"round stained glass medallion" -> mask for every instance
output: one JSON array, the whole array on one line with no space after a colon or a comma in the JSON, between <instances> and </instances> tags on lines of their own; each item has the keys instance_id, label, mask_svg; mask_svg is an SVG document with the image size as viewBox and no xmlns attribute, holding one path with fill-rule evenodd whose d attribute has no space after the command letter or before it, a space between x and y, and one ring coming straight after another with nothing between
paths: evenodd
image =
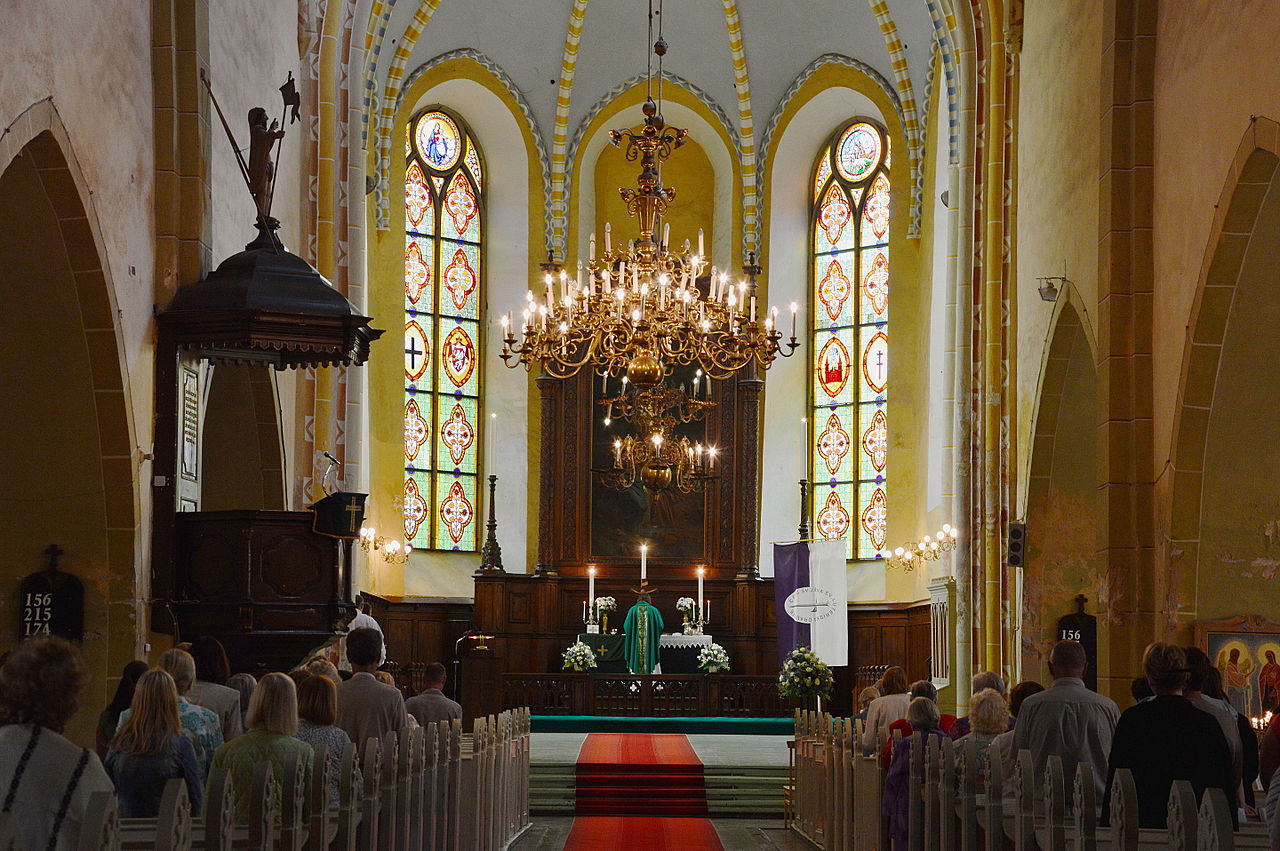
<instances>
[{"instance_id":1,"label":"round stained glass medallion","mask_svg":"<svg viewBox=\"0 0 1280 851\"><path fill-rule=\"evenodd\" d=\"M881 142L879 132L869 124L860 123L852 126L844 133L836 147L836 166L842 176L849 181L860 181L869 176L879 163L881 152Z\"/></svg>"},{"instance_id":2,"label":"round stained glass medallion","mask_svg":"<svg viewBox=\"0 0 1280 851\"><path fill-rule=\"evenodd\" d=\"M418 151L427 165L436 170L443 171L450 169L457 163L461 152L461 135L454 121L445 114L437 112L428 112L419 119L416 130L416 141Z\"/></svg>"}]
</instances>

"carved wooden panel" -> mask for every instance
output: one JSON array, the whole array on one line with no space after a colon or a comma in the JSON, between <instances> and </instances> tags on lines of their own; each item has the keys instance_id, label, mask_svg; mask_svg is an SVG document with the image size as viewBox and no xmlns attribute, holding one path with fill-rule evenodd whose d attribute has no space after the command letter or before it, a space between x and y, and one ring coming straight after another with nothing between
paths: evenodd
<instances>
[{"instance_id":1,"label":"carved wooden panel","mask_svg":"<svg viewBox=\"0 0 1280 851\"><path fill-rule=\"evenodd\" d=\"M307 531L305 534L291 533L265 534L260 545L255 562L256 571L263 587L254 587L255 592L270 592L281 598L299 598L317 591L323 577L323 565L326 559L325 547L322 542L329 541Z\"/></svg>"},{"instance_id":2,"label":"carved wooden panel","mask_svg":"<svg viewBox=\"0 0 1280 851\"><path fill-rule=\"evenodd\" d=\"M508 595L507 621L512 624L527 624L531 622L532 616L532 592L526 591L514 591Z\"/></svg>"}]
</instances>

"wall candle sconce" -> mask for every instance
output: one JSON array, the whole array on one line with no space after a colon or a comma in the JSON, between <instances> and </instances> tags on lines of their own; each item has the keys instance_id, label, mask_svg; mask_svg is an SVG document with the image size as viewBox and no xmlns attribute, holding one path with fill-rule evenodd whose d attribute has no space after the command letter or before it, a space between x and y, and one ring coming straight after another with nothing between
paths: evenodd
<instances>
[{"instance_id":1,"label":"wall candle sconce","mask_svg":"<svg viewBox=\"0 0 1280 851\"><path fill-rule=\"evenodd\" d=\"M894 553L887 560L889 566L900 568L907 572L913 571L925 562L938 559L942 553L949 552L955 548L958 535L957 530L949 524L944 524L941 530L934 536L925 536L917 542L909 542L895 549Z\"/></svg>"},{"instance_id":2,"label":"wall candle sconce","mask_svg":"<svg viewBox=\"0 0 1280 851\"><path fill-rule=\"evenodd\" d=\"M359 532L359 540L361 548L367 553L380 555L387 564L398 565L406 564L413 549L411 545L394 539L389 540L384 536L377 535L374 527L362 527Z\"/></svg>"}]
</instances>

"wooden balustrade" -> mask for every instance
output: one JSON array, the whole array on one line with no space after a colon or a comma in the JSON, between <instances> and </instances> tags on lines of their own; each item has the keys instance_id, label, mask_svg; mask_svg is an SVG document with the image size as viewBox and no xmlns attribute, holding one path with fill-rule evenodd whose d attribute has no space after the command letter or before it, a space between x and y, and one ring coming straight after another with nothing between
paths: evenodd
<instances>
[{"instance_id":1,"label":"wooden balustrade","mask_svg":"<svg viewBox=\"0 0 1280 851\"><path fill-rule=\"evenodd\" d=\"M793 712L794 703L778 696L776 676L755 676L720 674L664 675L599 674L565 672L561 674L502 674L502 703L503 707L528 706L534 715L635 716L654 717L785 717Z\"/></svg>"},{"instance_id":2,"label":"wooden balustrade","mask_svg":"<svg viewBox=\"0 0 1280 851\"><path fill-rule=\"evenodd\" d=\"M1167 829L1142 829L1138 822L1137 793L1131 771L1117 770L1110 792L1110 826L1099 829L1093 768L1080 762L1068 795L1062 762L1052 755L1038 778L1030 751L1020 752L1008 777L996 750L979 761L976 740L925 737L917 733L913 739L907 807L909 851L994 851L1012 848L1021 851L1094 851L1098 849L1232 849L1271 848L1265 825L1249 821L1233 832L1229 803L1221 790L1208 789L1198 804L1190 784L1178 780L1169 793ZM876 756L864 756L858 746L862 723L807 711L796 711L793 788L787 791L795 806L789 826L819 848L842 851L891 848L881 803L885 775Z\"/></svg>"},{"instance_id":3,"label":"wooden balustrade","mask_svg":"<svg viewBox=\"0 0 1280 851\"><path fill-rule=\"evenodd\" d=\"M354 744L348 744L342 754L336 807L330 799L327 754L323 747L315 748L309 786L305 782L305 765L295 756L285 759L283 778L274 778L270 762L256 765L250 789L236 789L226 772L214 771L207 781L205 813L192 814L183 780L170 780L164 790L157 819L119 819L115 795L104 791L91 796L82 826L80 851L143 849L230 851L234 849L378 851L495 851L508 845L529 827L530 711L524 707L476 720L471 735L463 735L459 720L407 729L366 741L361 760ZM11 813L0 817L0 851L19 850ZM233 815L238 794L249 795L248 824L235 825Z\"/></svg>"}]
</instances>

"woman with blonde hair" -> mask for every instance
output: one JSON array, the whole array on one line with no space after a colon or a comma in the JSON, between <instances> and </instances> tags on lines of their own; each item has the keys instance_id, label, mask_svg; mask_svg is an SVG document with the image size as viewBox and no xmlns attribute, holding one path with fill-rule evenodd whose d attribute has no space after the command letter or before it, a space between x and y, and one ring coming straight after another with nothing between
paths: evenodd
<instances>
[{"instance_id":1,"label":"woman with blonde hair","mask_svg":"<svg viewBox=\"0 0 1280 851\"><path fill-rule=\"evenodd\" d=\"M196 680L196 667L193 657L185 650L175 648L164 652L157 667L171 676L177 691L177 708L180 731L191 743L203 776L207 776L214 751L224 743L219 717L212 711L189 701L186 697ZM121 730L133 711L127 708L121 715L117 731Z\"/></svg>"},{"instance_id":2,"label":"woman with blonde hair","mask_svg":"<svg viewBox=\"0 0 1280 851\"><path fill-rule=\"evenodd\" d=\"M260 680L251 698L245 723L248 731L220 747L214 755L212 768L226 770L238 790L250 790L255 766L262 761L272 764L274 784L278 785L283 777L284 761L289 754L298 754L303 766L305 786L309 787L313 755L313 747L294 737L298 730L298 704L295 683L286 673L269 673ZM236 818L239 823L247 823L249 811L248 794L238 794L236 805Z\"/></svg>"},{"instance_id":3,"label":"woman with blonde hair","mask_svg":"<svg viewBox=\"0 0 1280 851\"><path fill-rule=\"evenodd\" d=\"M336 684L325 676L314 675L298 684L298 728L295 737L311 746L325 745L329 772L329 796L331 804L337 806L338 800L341 762L343 751L350 740L345 731L335 725L337 710L337 699Z\"/></svg>"},{"instance_id":4,"label":"woman with blonde hair","mask_svg":"<svg viewBox=\"0 0 1280 851\"><path fill-rule=\"evenodd\" d=\"M114 737L106 761L106 770L116 786L121 818L153 818L157 816L165 785L169 779L184 778L193 813L201 811L203 795L203 777L191 742L181 734L178 709L178 693L173 679L166 671L153 669L143 674L135 687L130 714Z\"/></svg>"}]
</instances>

